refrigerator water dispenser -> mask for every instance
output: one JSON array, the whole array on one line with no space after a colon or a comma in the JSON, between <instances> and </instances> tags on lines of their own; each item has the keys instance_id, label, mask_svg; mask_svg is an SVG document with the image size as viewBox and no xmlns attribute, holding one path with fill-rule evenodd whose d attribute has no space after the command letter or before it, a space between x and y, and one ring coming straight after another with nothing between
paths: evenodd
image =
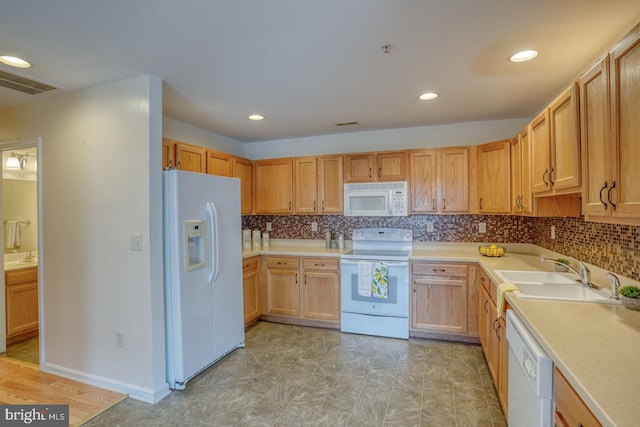
<instances>
[{"instance_id":1,"label":"refrigerator water dispenser","mask_svg":"<svg viewBox=\"0 0 640 427\"><path fill-rule=\"evenodd\" d=\"M205 220L189 220L183 222L183 234L185 254L184 260L185 262L185 271L189 271L206 267L205 248Z\"/></svg>"}]
</instances>

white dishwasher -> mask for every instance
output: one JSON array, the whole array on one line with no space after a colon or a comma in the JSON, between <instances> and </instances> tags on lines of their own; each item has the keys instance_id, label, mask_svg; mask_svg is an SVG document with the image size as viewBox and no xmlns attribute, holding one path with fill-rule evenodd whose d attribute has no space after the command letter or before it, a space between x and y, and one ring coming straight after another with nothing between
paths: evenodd
<instances>
[{"instance_id":1,"label":"white dishwasher","mask_svg":"<svg viewBox=\"0 0 640 427\"><path fill-rule=\"evenodd\" d=\"M553 363L540 347L517 316L511 309L506 311L506 334L509 345L508 394L508 426L513 427L553 427Z\"/></svg>"}]
</instances>

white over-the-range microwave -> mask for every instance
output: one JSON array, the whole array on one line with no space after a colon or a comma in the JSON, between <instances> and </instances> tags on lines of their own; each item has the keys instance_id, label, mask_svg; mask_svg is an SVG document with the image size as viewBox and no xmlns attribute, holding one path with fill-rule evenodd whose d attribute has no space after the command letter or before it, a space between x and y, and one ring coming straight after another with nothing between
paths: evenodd
<instances>
[{"instance_id":1,"label":"white over-the-range microwave","mask_svg":"<svg viewBox=\"0 0 640 427\"><path fill-rule=\"evenodd\" d=\"M357 183L344 185L344 216L408 216L408 189L407 182L379 182L375 183Z\"/></svg>"}]
</instances>

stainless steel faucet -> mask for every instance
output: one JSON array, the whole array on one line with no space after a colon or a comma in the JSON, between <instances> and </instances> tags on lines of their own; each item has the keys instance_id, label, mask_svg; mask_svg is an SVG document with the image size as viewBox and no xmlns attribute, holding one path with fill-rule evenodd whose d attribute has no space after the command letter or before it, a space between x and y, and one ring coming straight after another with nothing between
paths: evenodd
<instances>
[{"instance_id":1,"label":"stainless steel faucet","mask_svg":"<svg viewBox=\"0 0 640 427\"><path fill-rule=\"evenodd\" d=\"M618 278L615 274L611 273L607 273L606 275L609 279L611 284L611 294L610 299L619 299L618 290L621 286L620 282Z\"/></svg>"},{"instance_id":2,"label":"stainless steel faucet","mask_svg":"<svg viewBox=\"0 0 640 427\"><path fill-rule=\"evenodd\" d=\"M566 264L559 262L555 259L541 257L541 262L547 261L552 262L555 264L560 265L566 267L570 270L576 274L581 277L581 281L583 285L588 286L592 288L599 289L599 286L591 282L591 273L587 266L582 262L572 257L565 256L580 266L580 272L570 264Z\"/></svg>"}]
</instances>

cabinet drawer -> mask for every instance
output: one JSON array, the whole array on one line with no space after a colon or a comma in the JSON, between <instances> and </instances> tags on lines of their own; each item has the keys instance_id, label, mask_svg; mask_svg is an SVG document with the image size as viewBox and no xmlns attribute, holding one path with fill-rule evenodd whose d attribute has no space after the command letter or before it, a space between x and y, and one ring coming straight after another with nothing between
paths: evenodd
<instances>
[{"instance_id":1,"label":"cabinet drawer","mask_svg":"<svg viewBox=\"0 0 640 427\"><path fill-rule=\"evenodd\" d=\"M254 257L248 258L243 259L242 262L243 274L252 271L257 270L258 266L258 258L259 257L255 256Z\"/></svg>"},{"instance_id":2,"label":"cabinet drawer","mask_svg":"<svg viewBox=\"0 0 640 427\"><path fill-rule=\"evenodd\" d=\"M299 269L299 259L294 257L267 257L267 267L270 269Z\"/></svg>"},{"instance_id":3,"label":"cabinet drawer","mask_svg":"<svg viewBox=\"0 0 640 427\"><path fill-rule=\"evenodd\" d=\"M37 273L37 268L29 268L27 269L8 271L5 273L5 277L6 285L10 285L37 281L38 278Z\"/></svg>"},{"instance_id":4,"label":"cabinet drawer","mask_svg":"<svg viewBox=\"0 0 640 427\"><path fill-rule=\"evenodd\" d=\"M601 425L586 405L577 394L558 369L554 369L554 398L556 406L556 418L561 420L560 425L575 426L579 425L586 426L599 426Z\"/></svg>"},{"instance_id":5,"label":"cabinet drawer","mask_svg":"<svg viewBox=\"0 0 640 427\"><path fill-rule=\"evenodd\" d=\"M458 277L467 277L468 266L460 264L444 264L422 263L412 263L412 274L415 275L441 276Z\"/></svg>"},{"instance_id":6,"label":"cabinet drawer","mask_svg":"<svg viewBox=\"0 0 640 427\"><path fill-rule=\"evenodd\" d=\"M304 270L306 270L338 271L339 267L339 259L323 258L303 258L303 266Z\"/></svg>"}]
</instances>

